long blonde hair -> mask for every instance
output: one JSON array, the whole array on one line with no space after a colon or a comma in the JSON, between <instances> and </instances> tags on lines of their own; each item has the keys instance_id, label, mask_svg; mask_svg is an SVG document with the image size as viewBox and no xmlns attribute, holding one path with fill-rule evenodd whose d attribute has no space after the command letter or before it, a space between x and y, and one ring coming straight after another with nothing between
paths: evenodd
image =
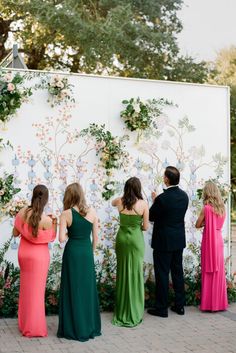
<instances>
[{"instance_id":1,"label":"long blonde hair","mask_svg":"<svg viewBox=\"0 0 236 353\"><path fill-rule=\"evenodd\" d=\"M225 208L224 204L220 191L218 187L214 182L210 181L207 181L203 189L203 202L205 205L208 204L212 206L214 210L215 213L222 216L223 215L225 214Z\"/></svg>"},{"instance_id":2,"label":"long blonde hair","mask_svg":"<svg viewBox=\"0 0 236 353\"><path fill-rule=\"evenodd\" d=\"M63 200L64 211L65 210L72 208L72 207L77 206L82 216L86 216L87 212L88 212L88 208L83 190L80 184L78 183L73 183L69 185L66 188Z\"/></svg>"}]
</instances>

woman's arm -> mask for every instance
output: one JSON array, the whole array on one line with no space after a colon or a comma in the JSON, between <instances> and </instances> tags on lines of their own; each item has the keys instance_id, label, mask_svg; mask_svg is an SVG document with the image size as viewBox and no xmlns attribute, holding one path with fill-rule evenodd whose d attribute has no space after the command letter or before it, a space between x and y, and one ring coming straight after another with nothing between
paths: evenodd
<instances>
[{"instance_id":1,"label":"woman's arm","mask_svg":"<svg viewBox=\"0 0 236 353\"><path fill-rule=\"evenodd\" d=\"M97 246L98 240L98 217L96 212L93 208L92 210L94 214L93 227L92 231L93 241L93 251L95 251Z\"/></svg>"},{"instance_id":2,"label":"woman's arm","mask_svg":"<svg viewBox=\"0 0 236 353\"><path fill-rule=\"evenodd\" d=\"M51 219L52 223L52 227L56 235L57 231L57 217L56 216L52 214L48 214L47 216Z\"/></svg>"},{"instance_id":3,"label":"woman's arm","mask_svg":"<svg viewBox=\"0 0 236 353\"><path fill-rule=\"evenodd\" d=\"M195 225L196 228L200 228L204 226L204 217L205 219L204 214L204 209L203 207L198 218Z\"/></svg>"},{"instance_id":4,"label":"woman's arm","mask_svg":"<svg viewBox=\"0 0 236 353\"><path fill-rule=\"evenodd\" d=\"M112 200L111 205L112 203L112 206L116 207L120 204L120 200L122 199L119 198L115 198L117 199Z\"/></svg>"},{"instance_id":5,"label":"woman's arm","mask_svg":"<svg viewBox=\"0 0 236 353\"><path fill-rule=\"evenodd\" d=\"M95 252L97 244L98 240L98 218L96 214L95 213L94 223L93 221L92 236L93 240L92 241L93 249Z\"/></svg>"},{"instance_id":6,"label":"woman's arm","mask_svg":"<svg viewBox=\"0 0 236 353\"><path fill-rule=\"evenodd\" d=\"M20 219L24 219L25 212L27 208L28 207L25 207L21 209L18 213L15 218L14 225L12 232L12 234L14 237L18 237L21 234L19 230L17 230L21 228L21 223Z\"/></svg>"},{"instance_id":7,"label":"woman's arm","mask_svg":"<svg viewBox=\"0 0 236 353\"><path fill-rule=\"evenodd\" d=\"M67 241L68 236L67 235L67 220L66 215L63 211L60 217L59 234L59 239L60 243L63 243L66 239Z\"/></svg>"},{"instance_id":8,"label":"woman's arm","mask_svg":"<svg viewBox=\"0 0 236 353\"><path fill-rule=\"evenodd\" d=\"M12 233L12 234L14 237L18 237L20 234L20 233L14 225L14 227Z\"/></svg>"},{"instance_id":9,"label":"woman's arm","mask_svg":"<svg viewBox=\"0 0 236 353\"><path fill-rule=\"evenodd\" d=\"M146 231L147 229L148 231L149 225L149 209L147 203L145 202L143 215L143 219L142 230Z\"/></svg>"}]
</instances>

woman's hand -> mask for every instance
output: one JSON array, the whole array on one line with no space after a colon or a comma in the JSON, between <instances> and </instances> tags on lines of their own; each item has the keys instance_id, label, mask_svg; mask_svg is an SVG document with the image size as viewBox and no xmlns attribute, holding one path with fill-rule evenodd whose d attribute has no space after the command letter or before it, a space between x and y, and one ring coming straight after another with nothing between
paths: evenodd
<instances>
[{"instance_id":1,"label":"woman's hand","mask_svg":"<svg viewBox=\"0 0 236 353\"><path fill-rule=\"evenodd\" d=\"M57 223L57 217L56 216L52 214L48 214L47 216L51 218L53 223Z\"/></svg>"},{"instance_id":2,"label":"woman's hand","mask_svg":"<svg viewBox=\"0 0 236 353\"><path fill-rule=\"evenodd\" d=\"M50 218L51 218L53 227L55 232L56 234L57 232L57 222L58 224L57 217L56 216L52 214L50 214L46 215Z\"/></svg>"},{"instance_id":3,"label":"woman's hand","mask_svg":"<svg viewBox=\"0 0 236 353\"><path fill-rule=\"evenodd\" d=\"M204 209L203 207L198 218L195 225L196 228L200 228L204 227L205 223Z\"/></svg>"}]
</instances>

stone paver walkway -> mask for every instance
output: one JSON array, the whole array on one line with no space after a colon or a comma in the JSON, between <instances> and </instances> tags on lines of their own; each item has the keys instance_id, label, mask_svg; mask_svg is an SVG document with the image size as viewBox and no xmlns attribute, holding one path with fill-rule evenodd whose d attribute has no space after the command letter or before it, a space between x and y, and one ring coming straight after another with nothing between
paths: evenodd
<instances>
[{"instance_id":1,"label":"stone paver walkway","mask_svg":"<svg viewBox=\"0 0 236 353\"><path fill-rule=\"evenodd\" d=\"M0 353L14 353L22 352L37 353L41 352L46 353L125 353L188 353L192 352L199 353L236 353L236 304L232 304L227 312L217 313L201 313L197 308L191 307L186 307L186 316L179 316L169 311L169 318L158 318L145 314L143 323L135 328L121 328L110 325L112 313L102 313L102 336L84 343L56 338L56 334L58 319L56 316L48 317L49 335L47 338L35 338L31 339L23 337L18 332L16 319L0 319Z\"/></svg>"}]
</instances>

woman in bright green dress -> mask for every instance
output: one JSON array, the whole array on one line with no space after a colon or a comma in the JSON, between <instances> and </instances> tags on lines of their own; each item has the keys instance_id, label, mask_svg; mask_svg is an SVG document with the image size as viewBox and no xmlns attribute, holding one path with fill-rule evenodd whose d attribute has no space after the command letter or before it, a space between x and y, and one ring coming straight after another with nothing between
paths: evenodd
<instances>
[{"instance_id":1,"label":"woman in bright green dress","mask_svg":"<svg viewBox=\"0 0 236 353\"><path fill-rule=\"evenodd\" d=\"M112 205L117 207L120 215L120 227L116 239L116 245L115 245L117 261L116 292L115 310L112 322L115 325L120 326L133 327L142 322L144 310L144 294L143 263L145 246L144 243L143 231L148 229L149 212L147 203L143 199L140 180L136 177L132 177L126 181L123 196L112 201Z\"/></svg>"},{"instance_id":2,"label":"woman in bright green dress","mask_svg":"<svg viewBox=\"0 0 236 353\"><path fill-rule=\"evenodd\" d=\"M69 185L66 189L63 202L64 206L64 210L60 218L60 226L59 241L63 242L68 239L63 254L59 308L59 318L58 337L62 337L80 341L86 341L97 336L101 335L101 323L95 272L93 250L95 250L98 236L98 221L96 213L94 209L87 207L83 191L81 187L77 182ZM92 233L93 242L90 239Z\"/></svg>"}]
</instances>

